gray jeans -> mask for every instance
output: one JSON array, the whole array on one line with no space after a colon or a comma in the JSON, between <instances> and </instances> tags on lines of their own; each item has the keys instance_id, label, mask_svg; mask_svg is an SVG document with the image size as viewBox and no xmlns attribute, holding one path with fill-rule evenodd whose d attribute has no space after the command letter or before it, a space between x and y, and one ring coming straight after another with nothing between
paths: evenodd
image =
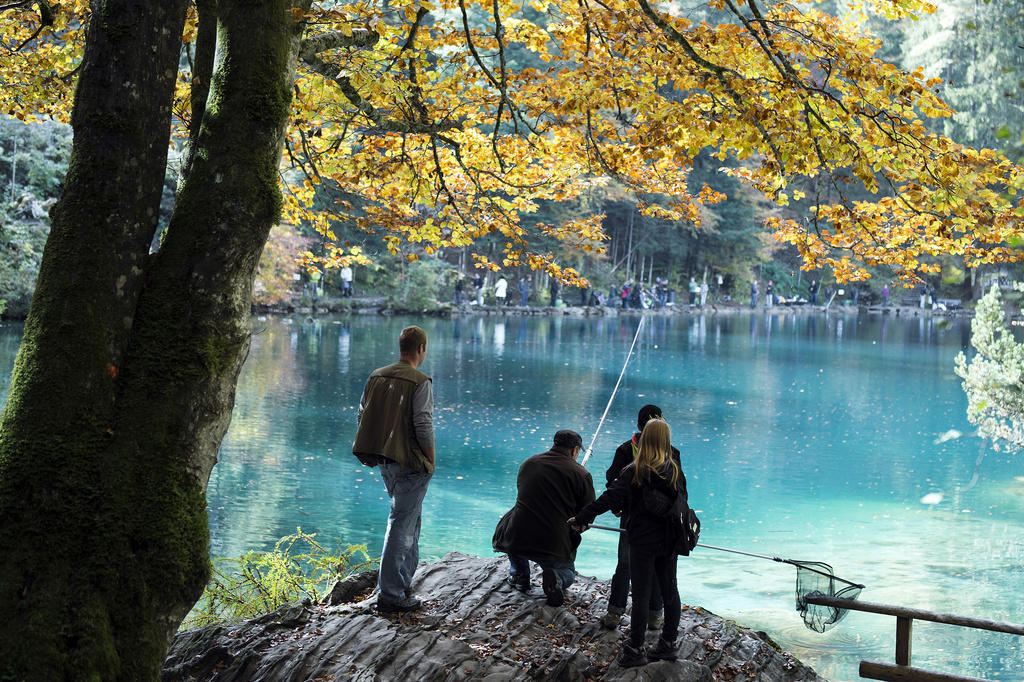
<instances>
[{"instance_id":1,"label":"gray jeans","mask_svg":"<svg viewBox=\"0 0 1024 682\"><path fill-rule=\"evenodd\" d=\"M419 559L418 543L421 525L422 503L432 474L405 468L392 460L382 460L380 466L381 474L391 501L391 505L380 563L378 582L380 594L384 600L397 601L404 599L410 587Z\"/></svg>"},{"instance_id":2,"label":"gray jeans","mask_svg":"<svg viewBox=\"0 0 1024 682\"><path fill-rule=\"evenodd\" d=\"M529 561L532 560L542 568L552 570L556 578L556 587L566 589L575 582L574 561L538 561L519 555L508 553L508 557L510 564L509 574L514 577L526 576L527 580L530 574Z\"/></svg>"}]
</instances>

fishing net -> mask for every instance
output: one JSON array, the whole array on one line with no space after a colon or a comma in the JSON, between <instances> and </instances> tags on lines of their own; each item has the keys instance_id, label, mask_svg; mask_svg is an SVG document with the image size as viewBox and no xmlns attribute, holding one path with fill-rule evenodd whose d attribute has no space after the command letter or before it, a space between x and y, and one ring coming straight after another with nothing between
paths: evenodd
<instances>
[{"instance_id":1,"label":"fishing net","mask_svg":"<svg viewBox=\"0 0 1024 682\"><path fill-rule=\"evenodd\" d=\"M796 608L801 615L806 627L820 633L830 629L846 615L848 609L807 603L806 598L820 596L856 600L864 586L835 576L831 565L819 562L783 560L797 567L796 598Z\"/></svg>"}]
</instances>

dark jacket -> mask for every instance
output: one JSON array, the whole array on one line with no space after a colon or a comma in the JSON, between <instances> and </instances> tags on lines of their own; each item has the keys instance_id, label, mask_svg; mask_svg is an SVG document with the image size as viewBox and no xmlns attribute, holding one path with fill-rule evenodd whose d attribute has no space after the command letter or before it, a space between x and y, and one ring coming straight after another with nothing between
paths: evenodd
<instances>
[{"instance_id":1,"label":"dark jacket","mask_svg":"<svg viewBox=\"0 0 1024 682\"><path fill-rule=\"evenodd\" d=\"M676 489L672 488L670 481L670 465L666 463L660 472L639 485L634 481L635 463L629 463L600 497L580 511L576 518L580 525L589 525L595 517L609 510L622 513L628 542L631 548L657 553L668 551L675 546L677 525L668 515L677 494L682 496L682 502L687 502L685 475L680 471Z\"/></svg>"},{"instance_id":2,"label":"dark jacket","mask_svg":"<svg viewBox=\"0 0 1024 682\"><path fill-rule=\"evenodd\" d=\"M515 505L499 522L492 539L493 550L522 556L535 561L574 561L580 536L569 528L566 520L574 516L586 505L594 500L593 480L590 473L563 451L552 450L529 458L520 467L517 482L518 495Z\"/></svg>"}]
</instances>

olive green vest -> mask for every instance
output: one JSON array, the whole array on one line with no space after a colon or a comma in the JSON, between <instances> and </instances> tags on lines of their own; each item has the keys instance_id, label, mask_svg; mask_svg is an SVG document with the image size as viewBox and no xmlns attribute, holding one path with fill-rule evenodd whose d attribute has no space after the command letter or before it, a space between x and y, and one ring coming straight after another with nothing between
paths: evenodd
<instances>
[{"instance_id":1,"label":"olive green vest","mask_svg":"<svg viewBox=\"0 0 1024 682\"><path fill-rule=\"evenodd\" d=\"M374 456L383 457L394 461L406 468L431 473L434 469L416 439L412 418L412 396L423 382L430 381L430 377L404 362L397 362L391 365L375 370L368 379L364 389L364 407L353 446L353 453L362 461L373 460Z\"/></svg>"}]
</instances>

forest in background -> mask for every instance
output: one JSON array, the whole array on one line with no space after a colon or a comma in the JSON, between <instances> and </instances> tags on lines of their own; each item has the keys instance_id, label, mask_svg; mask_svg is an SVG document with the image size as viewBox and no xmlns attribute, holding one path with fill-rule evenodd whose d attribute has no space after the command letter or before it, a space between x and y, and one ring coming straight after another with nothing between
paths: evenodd
<instances>
[{"instance_id":1,"label":"forest in background","mask_svg":"<svg viewBox=\"0 0 1024 682\"><path fill-rule=\"evenodd\" d=\"M536 223L556 223L573 216L605 215L606 253L599 256L576 251L551 238L548 247L558 261L577 270L602 292L629 280L667 279L670 288L683 295L689 278L706 279L716 295L746 300L750 282L773 280L777 295L805 295L812 278L826 287L834 280L828 271L801 272L797 248L773 241L762 227L765 219L776 214L802 220L813 198L831 202L831 185L803 187L807 198L782 209L719 168L739 163L704 153L695 158L689 184L696 193L704 184L728 197L720 203L704 206L701 225L644 215L637 208L639 201L658 202L658 197L639 197L613 183L595 187L589 196L570 202L546 202L529 219ZM1017 163L1024 157L1024 49L1017 43L1024 24L1024 4L951 0L919 19L895 22L864 17L865 28L881 42L881 58L910 71L922 67L926 76L943 78L940 95L958 111L952 118L930 119L935 131L974 148L995 148ZM0 115L0 299L5 317L25 317L48 230L48 210L59 194L71 144L70 127L50 122L28 124ZM372 264L354 267L356 293L383 296L396 303L422 309L451 298L454 281L460 273L472 277L475 272L471 251L501 261L501 235L484 237L472 247L424 253L416 263L390 253L377 236L363 232L354 225L336 221L330 225L339 242L360 247ZM277 225L263 254L255 292L258 303L273 304L301 297L311 274L296 261L300 253L320 254L326 239L312 224ZM942 298L977 299L988 276L1001 271L1012 279L1024 279L1024 265L997 265L988 273L966 268L958 256L936 256L941 272L928 282ZM875 267L869 281L857 284L863 302L872 302L893 278L886 267ZM522 265L502 272L511 282L523 275L532 278L532 291L547 290L548 276ZM165 206L172 205L179 159L172 151L165 182ZM826 0L818 5L827 13L850 16L857 4ZM322 280L328 296L341 290L338 270L327 270ZM299 166L283 170L286 182L302 182ZM510 54L510 58L524 61L536 58L523 49ZM569 302L579 300L571 289L562 295ZM489 286L499 275L486 272ZM331 200L324 189L324 206ZM701 20L699 8L691 18Z\"/></svg>"}]
</instances>

